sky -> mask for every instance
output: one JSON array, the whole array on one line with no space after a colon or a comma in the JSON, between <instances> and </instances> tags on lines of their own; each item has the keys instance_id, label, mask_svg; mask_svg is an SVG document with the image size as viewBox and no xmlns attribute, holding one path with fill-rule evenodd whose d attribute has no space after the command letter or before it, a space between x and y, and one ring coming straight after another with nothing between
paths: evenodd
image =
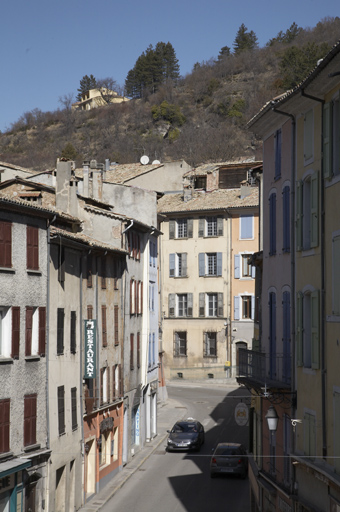
<instances>
[{"instance_id":1,"label":"sky","mask_svg":"<svg viewBox=\"0 0 340 512\"><path fill-rule=\"evenodd\" d=\"M82 76L93 74L96 79L111 77L123 87L128 72L133 68L138 57L151 45L155 46L159 42L171 42L178 60L182 77L191 72L195 63L201 63L217 57L221 48L225 46L232 48L236 34L242 23L256 34L261 48L281 30L286 31L294 21L301 28L313 27L323 18L340 16L340 0L288 0L281 2L274 0L244 0L240 1L222 0L128 0L12 0L0 0L1 41L0 50L0 131L4 132L25 113L37 109L46 112L63 108L60 98L73 94L75 99Z\"/></svg>"}]
</instances>

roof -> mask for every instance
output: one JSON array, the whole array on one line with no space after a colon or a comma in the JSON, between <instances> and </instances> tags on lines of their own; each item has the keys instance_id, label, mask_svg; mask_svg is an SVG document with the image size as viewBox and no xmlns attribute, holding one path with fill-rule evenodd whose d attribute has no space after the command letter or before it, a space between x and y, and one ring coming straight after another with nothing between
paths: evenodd
<instances>
[{"instance_id":1,"label":"roof","mask_svg":"<svg viewBox=\"0 0 340 512\"><path fill-rule=\"evenodd\" d=\"M37 174L38 172L31 169L25 168L24 168L15 164L8 163L4 162L0 162L0 171L3 170L7 169L6 168L15 170L19 170L19 171L28 173L29 174Z\"/></svg>"},{"instance_id":2,"label":"roof","mask_svg":"<svg viewBox=\"0 0 340 512\"><path fill-rule=\"evenodd\" d=\"M227 168L231 168L231 169L248 167L251 168L254 166L258 165L263 162L257 162L252 159L243 159L236 161L231 161L215 163L210 163L204 164L184 174L184 176L192 176L190 175L202 176L206 175L218 170Z\"/></svg>"},{"instance_id":3,"label":"roof","mask_svg":"<svg viewBox=\"0 0 340 512\"><path fill-rule=\"evenodd\" d=\"M50 231L51 240L61 237L61 238L65 238L71 241L79 243L95 249L95 248L109 251L113 252L118 253L124 256L128 254L128 251L118 248L114 247L113 245L102 242L89 236L82 233L72 233L68 231L58 228L52 225Z\"/></svg>"},{"instance_id":4,"label":"roof","mask_svg":"<svg viewBox=\"0 0 340 512\"><path fill-rule=\"evenodd\" d=\"M140 163L135 163L131 164L121 164L111 165L109 170L105 170L105 176L104 181L117 184L124 184L129 181L137 177L148 173L156 169L164 166L164 164L155 164L143 165ZM83 178L83 168L79 168L75 172L75 176Z\"/></svg>"},{"instance_id":5,"label":"roof","mask_svg":"<svg viewBox=\"0 0 340 512\"><path fill-rule=\"evenodd\" d=\"M165 195L158 201L158 213L192 212L196 211L217 210L257 207L259 206L259 195L257 187L249 187L250 191L249 195L241 198L241 189L220 189L209 192L193 192L192 198L184 202L182 193Z\"/></svg>"},{"instance_id":6,"label":"roof","mask_svg":"<svg viewBox=\"0 0 340 512\"><path fill-rule=\"evenodd\" d=\"M49 208L44 207L33 202L29 202L23 199L18 198L14 198L11 194L6 194L6 192L0 191L0 206L4 206L23 209L21 208L32 210L37 213L44 215L51 216L58 215L59 217L68 221L79 223L80 220L60 210Z\"/></svg>"},{"instance_id":7,"label":"roof","mask_svg":"<svg viewBox=\"0 0 340 512\"><path fill-rule=\"evenodd\" d=\"M340 55L340 39L332 48L324 58L318 61L317 65L315 67L303 81L294 88L286 91L280 95L273 98L264 105L252 119L248 122L247 126L250 127L254 124L267 112L277 107L297 95L301 96L306 89L313 84L313 82L330 64L339 53ZM323 81L323 86L327 91L332 89L339 81L338 71L339 73L339 63L335 61L334 64L335 68L328 71L334 71L334 73L328 73L328 79Z\"/></svg>"}]
</instances>

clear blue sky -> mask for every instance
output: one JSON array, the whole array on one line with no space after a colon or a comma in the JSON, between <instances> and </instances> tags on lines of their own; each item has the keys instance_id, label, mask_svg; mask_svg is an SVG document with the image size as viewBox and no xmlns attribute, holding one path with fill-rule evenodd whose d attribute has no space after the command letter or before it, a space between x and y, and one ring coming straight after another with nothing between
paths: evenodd
<instances>
[{"instance_id":1,"label":"clear blue sky","mask_svg":"<svg viewBox=\"0 0 340 512\"><path fill-rule=\"evenodd\" d=\"M59 98L72 92L76 96L80 79L85 75L93 74L97 79L111 77L123 86L128 71L133 68L137 59L151 43L154 47L159 41L172 43L179 61L181 76L191 72L194 64L217 57L221 48L226 45L232 48L236 33L242 23L255 32L261 47L281 30L285 31L294 21L303 28L313 27L322 19L328 16L334 17L340 14L340 0L288 0L281 2L274 0L173 0L169 2L162 0L55 0L0 0L1 39L0 52L0 130L4 131L24 113L37 108L43 111L52 111L62 108Z\"/></svg>"}]
</instances>

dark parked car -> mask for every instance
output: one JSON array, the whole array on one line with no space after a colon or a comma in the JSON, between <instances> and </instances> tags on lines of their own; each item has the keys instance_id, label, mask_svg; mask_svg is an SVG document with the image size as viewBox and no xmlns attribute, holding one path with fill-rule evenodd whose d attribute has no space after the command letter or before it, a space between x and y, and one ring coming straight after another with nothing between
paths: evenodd
<instances>
[{"instance_id":1,"label":"dark parked car","mask_svg":"<svg viewBox=\"0 0 340 512\"><path fill-rule=\"evenodd\" d=\"M205 434L203 425L198 421L192 418L188 418L188 419L176 422L171 431L168 430L169 436L167 442L167 447L168 451L177 450L199 450L201 446L204 442Z\"/></svg>"},{"instance_id":2,"label":"dark parked car","mask_svg":"<svg viewBox=\"0 0 340 512\"><path fill-rule=\"evenodd\" d=\"M213 479L218 474L236 474L243 478L247 477L248 465L248 459L246 449L242 444L236 443L219 443L216 447L212 456L210 464L210 474Z\"/></svg>"}]
</instances>

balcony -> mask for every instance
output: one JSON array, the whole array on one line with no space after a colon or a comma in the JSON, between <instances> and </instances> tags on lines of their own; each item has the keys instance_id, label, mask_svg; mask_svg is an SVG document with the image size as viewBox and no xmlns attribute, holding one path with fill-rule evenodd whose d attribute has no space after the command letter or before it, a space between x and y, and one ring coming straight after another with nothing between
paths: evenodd
<instances>
[{"instance_id":1,"label":"balcony","mask_svg":"<svg viewBox=\"0 0 340 512\"><path fill-rule=\"evenodd\" d=\"M289 390L291 383L291 359L290 355L282 354L275 354L275 357L269 354L264 353L252 350L242 349L240 348L238 353L239 357L239 363L237 379L239 383L250 385L256 389L267 387L268 389L273 388L284 389Z\"/></svg>"}]
</instances>

